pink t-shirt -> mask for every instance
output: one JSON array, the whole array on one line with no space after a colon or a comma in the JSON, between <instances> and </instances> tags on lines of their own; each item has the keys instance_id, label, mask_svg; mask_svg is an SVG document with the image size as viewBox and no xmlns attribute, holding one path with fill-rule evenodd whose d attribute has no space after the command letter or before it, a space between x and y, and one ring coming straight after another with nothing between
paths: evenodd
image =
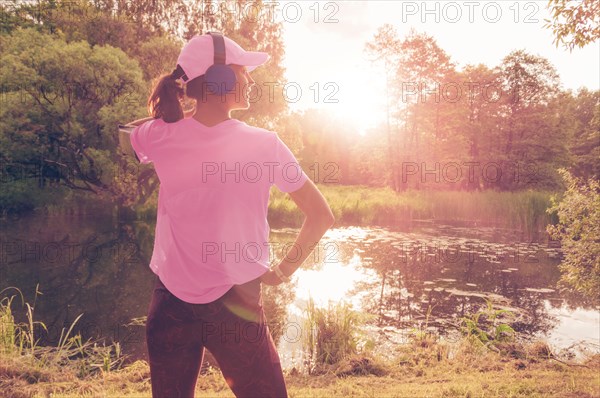
<instances>
[{"instance_id":1,"label":"pink t-shirt","mask_svg":"<svg viewBox=\"0 0 600 398\"><path fill-rule=\"evenodd\" d=\"M160 182L154 245L150 268L161 280L171 293L182 300L191 303L207 303L216 300L235 284L242 284L260 276L269 269L269 228L267 217L270 186L274 184L283 192L292 192L300 188L308 178L292 153L275 132L251 126L236 119L227 120L209 128L193 118L185 118L173 123L167 123L160 119L151 120L135 128L130 136L131 143L141 163L153 163Z\"/></svg>"}]
</instances>

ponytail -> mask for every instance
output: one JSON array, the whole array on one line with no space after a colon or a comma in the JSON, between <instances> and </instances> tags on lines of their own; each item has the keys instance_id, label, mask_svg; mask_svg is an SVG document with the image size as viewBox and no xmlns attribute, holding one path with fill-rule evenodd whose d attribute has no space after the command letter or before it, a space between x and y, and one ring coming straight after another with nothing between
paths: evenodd
<instances>
[{"instance_id":1,"label":"ponytail","mask_svg":"<svg viewBox=\"0 0 600 398\"><path fill-rule=\"evenodd\" d=\"M177 72L181 69L179 65L171 74L162 75L153 89L153 91L148 101L148 108L149 112L155 119L162 118L165 122L170 123L176 122L184 117L183 110L180 101L183 97L184 91L182 84L176 80L179 77Z\"/></svg>"},{"instance_id":2,"label":"ponytail","mask_svg":"<svg viewBox=\"0 0 600 398\"><path fill-rule=\"evenodd\" d=\"M185 74L181 66L177 65L177 68L170 74L162 75L153 89L153 91L148 101L148 108L150 115L156 119L161 118L168 123L176 122L184 117L183 109L180 100L184 95L184 89L182 84L177 80ZM205 76L201 75L187 82L185 92L188 97L200 101L205 100Z\"/></svg>"}]
</instances>

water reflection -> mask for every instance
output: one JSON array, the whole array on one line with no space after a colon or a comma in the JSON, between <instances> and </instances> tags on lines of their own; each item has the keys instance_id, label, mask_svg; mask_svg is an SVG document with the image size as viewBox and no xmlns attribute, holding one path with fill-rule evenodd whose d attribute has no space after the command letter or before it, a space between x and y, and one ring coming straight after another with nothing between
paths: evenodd
<instances>
[{"instance_id":1,"label":"water reflection","mask_svg":"<svg viewBox=\"0 0 600 398\"><path fill-rule=\"evenodd\" d=\"M298 294L289 321L302 324L302 311L309 293L321 302L346 300L352 302L356 308L375 315L375 325L382 338L400 342L406 340L406 330L425 323L427 311L431 309L428 326L449 340L453 340L460 317L477 312L485 306L485 299L493 301L495 309L508 309L516 315L511 324L514 329L531 338L545 338L556 348L565 348L581 340L600 351L600 326L599 303L576 295L557 291L555 285L560 275L557 266L560 261L560 252L546 242L517 242L509 231L488 231L478 238L473 230L465 237L460 230L452 235L452 227L442 225L438 231L430 227L419 230L404 231L376 228L345 228L333 230L323 238L323 248L334 243L338 252L346 255L339 256L339 262L331 264L321 262L297 271ZM298 362L300 343L281 342L288 355L288 366ZM569 333L575 323L582 333ZM566 307L557 311L556 305Z\"/></svg>"},{"instance_id":2,"label":"water reflection","mask_svg":"<svg viewBox=\"0 0 600 398\"><path fill-rule=\"evenodd\" d=\"M363 298L359 291L357 294L348 294L358 281L363 281L374 280L377 274L372 270L364 268L360 256L356 254L347 263L339 262L328 264L323 264L319 267L314 269L300 269L294 275L296 282L297 291L296 296L297 300L306 301L311 297L317 306L325 307L331 301L346 301L352 304L356 308L360 308Z\"/></svg>"},{"instance_id":3,"label":"water reflection","mask_svg":"<svg viewBox=\"0 0 600 398\"><path fill-rule=\"evenodd\" d=\"M74 333L80 332L83 338L105 339L107 344L118 340L128 352L137 357L143 356L143 328L129 325L132 319L145 314L154 282L153 275L140 259L148 259L148 248L151 251L153 226L128 219L122 214L105 209L96 209L93 216L26 217L13 224L3 226L1 233L2 253L0 291L9 285L21 289L26 301L33 304L35 299L34 318L43 321L48 329L48 333L38 325L35 331L42 345L52 345L58 342L62 328L68 329L79 314L84 314L74 329ZM17 321L25 321L23 308L13 308ZM42 295L35 298L36 287L38 283ZM4 291L3 296L17 294L14 290ZM14 307L20 302L20 298L14 301Z\"/></svg>"}]
</instances>

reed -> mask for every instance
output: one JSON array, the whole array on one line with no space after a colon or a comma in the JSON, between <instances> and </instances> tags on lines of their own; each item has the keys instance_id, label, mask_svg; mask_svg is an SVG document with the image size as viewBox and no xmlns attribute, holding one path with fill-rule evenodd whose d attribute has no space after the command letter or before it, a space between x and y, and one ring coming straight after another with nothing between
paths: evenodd
<instances>
[{"instance_id":1,"label":"reed","mask_svg":"<svg viewBox=\"0 0 600 398\"><path fill-rule=\"evenodd\" d=\"M528 233L544 231L546 227L554 218L545 211L551 206L550 200L552 192L531 190L515 192L483 191L472 192L462 191L414 191L395 192L389 188L382 188L363 186L318 185L336 217L336 225L382 225L389 226L406 224L418 220L427 220L443 222L469 223L476 226L491 226L521 230ZM303 216L288 195L272 188L269 215L270 220L287 225L301 226Z\"/></svg>"},{"instance_id":2,"label":"reed","mask_svg":"<svg viewBox=\"0 0 600 398\"><path fill-rule=\"evenodd\" d=\"M556 215L545 211L551 206L550 197L557 192L527 190L512 192L503 192L491 190L481 191L439 191L409 190L401 192L395 192L388 187L374 187L363 185L333 185L317 184L330 205L335 217L337 225L374 225L391 226L400 225L423 219L442 222L472 223L476 226L491 226L521 230L528 233L545 231L548 224L556 222ZM27 213L36 208L50 215L77 215L95 211L95 207L111 205L110 200L85 193L74 193L61 187L32 190L21 181L16 181L9 190L0 194L0 215ZM300 227L304 217L288 195L272 186L270 196L268 219L271 225ZM135 211L140 219L152 220L156 218L158 193L156 189L146 202L135 204Z\"/></svg>"},{"instance_id":3,"label":"reed","mask_svg":"<svg viewBox=\"0 0 600 398\"><path fill-rule=\"evenodd\" d=\"M487 226L496 226L527 231L542 231L551 220L546 210L551 204L550 200L552 193L544 191L534 191L502 192L487 190L489 191L471 192L445 191L423 193L422 199L427 205L428 209L424 216L431 219L458 221L470 221Z\"/></svg>"},{"instance_id":4,"label":"reed","mask_svg":"<svg viewBox=\"0 0 600 398\"><path fill-rule=\"evenodd\" d=\"M318 373L324 366L336 364L345 359L357 353L358 333L359 315L346 303L329 303L327 308L321 308L316 306L313 299L309 297L307 306L304 312L306 317L303 346L307 355L305 363L309 374Z\"/></svg>"},{"instance_id":5,"label":"reed","mask_svg":"<svg viewBox=\"0 0 600 398\"><path fill-rule=\"evenodd\" d=\"M12 354L17 351L16 338L16 329L13 315L11 309L11 304L14 296L9 298L7 297L0 302L0 354Z\"/></svg>"},{"instance_id":6,"label":"reed","mask_svg":"<svg viewBox=\"0 0 600 398\"><path fill-rule=\"evenodd\" d=\"M16 322L12 308L16 295L0 299L0 357L7 359L21 359L34 369L57 370L69 368L76 373L78 377L83 378L98 371L109 372L120 368L125 358L121 353L121 348L118 342L113 343L109 346L88 340L84 342L80 334L71 336L76 324L84 314L81 314L74 320L68 329L62 328L57 346L43 346L39 345L40 338L34 334L35 325L39 325L47 331L46 325L40 321L34 321L34 310L38 295L42 295L37 284L33 306L24 301L23 294L18 288L12 287L1 290L0 295L8 290L13 289L17 291L25 308L26 322Z\"/></svg>"}]
</instances>

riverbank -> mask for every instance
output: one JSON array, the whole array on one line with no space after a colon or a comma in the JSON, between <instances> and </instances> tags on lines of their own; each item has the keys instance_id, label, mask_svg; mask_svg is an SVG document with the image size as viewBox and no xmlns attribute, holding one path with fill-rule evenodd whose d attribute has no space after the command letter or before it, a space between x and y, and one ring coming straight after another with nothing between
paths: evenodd
<instances>
[{"instance_id":1,"label":"riverbank","mask_svg":"<svg viewBox=\"0 0 600 398\"><path fill-rule=\"evenodd\" d=\"M487 329L479 320L481 313L474 315L475 323L470 322L468 332L455 339L447 340L434 333L414 328L406 342L391 345L382 350L372 344L366 344L359 349L343 350L340 344L346 335L353 337L361 326L348 319L342 320L329 310L328 320L320 325L313 358L322 358L323 349L337 357L335 361L316 361L309 367L287 369L285 375L290 398L297 397L503 397L549 396L554 397L600 397L600 352L591 349L579 352L579 360L572 350L555 351L543 340L528 341L517 337L507 325L494 322L493 329ZM57 345L40 347L34 330L37 323L45 328L44 323L33 320L33 307L27 304L27 323L15 323L11 305L16 296L0 299L0 390L3 398L66 398L83 397L128 398L152 397L149 366L145 360L129 361L122 355L119 342L106 346L102 341L82 340L80 335L71 332L79 316L68 330L62 329ZM219 369L206 365L197 379L196 397L233 397ZM321 336L330 336L336 328L338 338L320 342ZM341 329L340 321L348 325L349 330ZM339 358L334 353L346 352Z\"/></svg>"},{"instance_id":2,"label":"riverbank","mask_svg":"<svg viewBox=\"0 0 600 398\"><path fill-rule=\"evenodd\" d=\"M336 219L336 226L352 225L356 226L373 225L386 226L405 225L415 221L425 221L460 224L475 227L495 227L519 230L529 234L545 232L547 224L555 222L555 216L547 213L546 209L550 207L552 195L559 195L549 191L533 191L503 192L490 190L470 192L464 191L415 191L395 192L390 188L372 187L361 185L332 185L316 184L329 204ZM303 216L288 194L271 187L268 218L271 225L297 227L302 225ZM139 213L146 217L156 217L156 195L138 209Z\"/></svg>"},{"instance_id":3,"label":"riverbank","mask_svg":"<svg viewBox=\"0 0 600 398\"><path fill-rule=\"evenodd\" d=\"M545 232L547 224L556 222L556 216L547 213L546 209L550 207L552 195L561 196L558 192L528 190L512 192L504 192L491 190L470 192L466 191L413 191L395 192L387 187L373 187L362 185L332 185L316 184L327 200L336 218L336 226L353 225L357 226L370 225L388 226L405 225L415 221L428 221L440 223L453 223L473 227L494 227L518 230L528 233ZM61 191L57 189L54 194L41 190L33 196L47 198L47 202L41 203L42 199L36 200L35 211L41 214L83 214L96 211L100 207L110 208L117 205L86 192ZM270 197L268 219L272 226L301 227L303 216L288 195L272 186ZM145 203L135 205L132 214L143 219L155 219L157 205L158 189ZM4 204L6 208L27 209L34 205L22 206ZM8 214L10 219L17 220L20 214L12 209Z\"/></svg>"},{"instance_id":4,"label":"riverbank","mask_svg":"<svg viewBox=\"0 0 600 398\"><path fill-rule=\"evenodd\" d=\"M290 398L297 397L475 397L600 397L600 355L596 355L579 364L566 364L562 361L550 358L547 346L540 342L521 347L513 345L500 352L491 351L486 348L479 349L463 340L453 359L447 357L447 348L442 344L408 344L398 347L393 360L360 356L351 357L317 375L301 374L295 371L285 373ZM118 370L100 371L82 377L70 366L42 366L30 356L12 356L0 355L0 388L5 398L45 397L60 398L83 397L134 398L151 397L149 368L145 361L137 361ZM219 370L210 368L204 370L196 385L196 397L233 397Z\"/></svg>"}]
</instances>

